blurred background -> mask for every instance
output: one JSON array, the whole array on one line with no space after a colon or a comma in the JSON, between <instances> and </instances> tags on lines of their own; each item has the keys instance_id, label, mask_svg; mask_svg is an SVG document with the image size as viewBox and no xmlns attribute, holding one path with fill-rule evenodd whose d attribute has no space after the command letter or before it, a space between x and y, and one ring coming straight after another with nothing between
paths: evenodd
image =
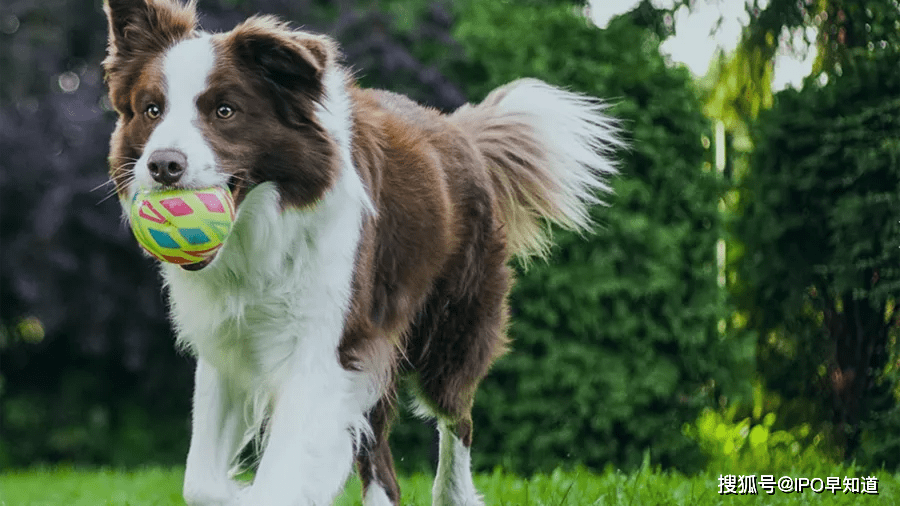
<instances>
[{"instance_id":1,"label":"blurred background","mask_svg":"<svg viewBox=\"0 0 900 506\"><path fill-rule=\"evenodd\" d=\"M388 88L445 111L484 97L494 87L526 75L610 100L631 142L609 207L594 209L598 232L585 238L559 231L551 262L523 268L512 296L514 350L499 362L476 398L474 466L480 471L501 467L522 474L573 466L634 468L644 462L685 471L732 466L769 473L796 462L843 462L896 469L900 461L900 391L897 334L900 287L900 9L896 0L635 0L584 2L573 0L198 0L201 23L206 30L226 30L256 12L272 13L338 39L363 85ZM101 68L107 35L101 0L9 0L0 5L0 469L59 463L121 466L182 464L188 443L193 360L175 351L156 268L137 248L106 181L108 140L115 118L106 98ZM428 470L434 428L403 414L392 439L400 469Z\"/></svg>"}]
</instances>

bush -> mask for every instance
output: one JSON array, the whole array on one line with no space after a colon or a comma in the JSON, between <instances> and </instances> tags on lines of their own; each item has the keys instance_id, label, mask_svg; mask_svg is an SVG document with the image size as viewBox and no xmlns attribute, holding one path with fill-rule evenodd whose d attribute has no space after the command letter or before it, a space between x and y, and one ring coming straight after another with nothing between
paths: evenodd
<instances>
[{"instance_id":1,"label":"bush","mask_svg":"<svg viewBox=\"0 0 900 506\"><path fill-rule=\"evenodd\" d=\"M752 402L735 402L726 407L718 409L705 408L694 423L684 425L684 433L699 445L708 459L707 467L710 472L728 474L776 474L798 469L810 473L834 467L840 459L840 453L828 436L817 431L813 424L803 423L787 427L777 414L785 409L778 395L765 392L761 384L756 383Z\"/></svg>"}]
</instances>

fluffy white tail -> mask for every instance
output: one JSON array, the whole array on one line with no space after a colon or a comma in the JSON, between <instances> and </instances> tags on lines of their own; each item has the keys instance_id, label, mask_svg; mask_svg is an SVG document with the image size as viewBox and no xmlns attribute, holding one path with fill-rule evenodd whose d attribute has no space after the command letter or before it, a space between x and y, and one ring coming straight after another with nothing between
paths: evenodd
<instances>
[{"instance_id":1,"label":"fluffy white tail","mask_svg":"<svg viewBox=\"0 0 900 506\"><path fill-rule=\"evenodd\" d=\"M548 220L570 230L584 231L590 228L589 205L603 203L598 195L610 191L606 178L617 172L612 156L614 151L623 146L615 120L605 114L607 106L597 99L557 88L535 79L521 79L495 90L480 104L463 106L451 116L463 130L473 134L478 148L485 158L498 198L511 252L519 257L544 256L549 249L550 239L544 221Z\"/></svg>"}]
</instances>

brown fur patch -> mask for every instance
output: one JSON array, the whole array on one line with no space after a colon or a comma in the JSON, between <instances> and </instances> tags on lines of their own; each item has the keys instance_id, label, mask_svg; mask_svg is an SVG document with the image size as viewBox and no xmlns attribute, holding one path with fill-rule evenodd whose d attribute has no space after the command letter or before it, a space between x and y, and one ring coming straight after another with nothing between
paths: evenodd
<instances>
[{"instance_id":1,"label":"brown fur patch","mask_svg":"<svg viewBox=\"0 0 900 506\"><path fill-rule=\"evenodd\" d=\"M268 89L271 98L275 100L275 111L285 123L291 126L301 126L313 120L308 103L318 101L323 93L322 77L326 66L334 60L336 51L334 43L324 37L290 30L288 25L268 16L258 16L246 20L229 33L223 44L226 53L233 56Z\"/></svg>"},{"instance_id":2,"label":"brown fur patch","mask_svg":"<svg viewBox=\"0 0 900 506\"><path fill-rule=\"evenodd\" d=\"M429 299L442 306L451 302L449 298L477 297L485 282L495 283L500 299L487 305L500 304L507 287L503 235L493 209L493 188L480 156L467 136L437 111L424 108L401 96L382 91L353 89L355 125L353 153L355 165L369 188L378 213L375 221L368 224L357 268L357 293L352 320L367 319L370 326L387 334L421 338L416 331L427 317ZM413 339L403 346L403 350L424 352L425 345ZM499 346L484 359L493 360L503 346ZM345 340L342 352L351 353L352 343ZM491 265L482 265L486 255L490 257ZM407 366L417 359L407 354ZM488 271L497 271L494 276L487 276Z\"/></svg>"},{"instance_id":3,"label":"brown fur patch","mask_svg":"<svg viewBox=\"0 0 900 506\"><path fill-rule=\"evenodd\" d=\"M305 207L318 201L337 178L339 167L335 144L315 117L314 110L323 93L321 83L316 76L322 71L313 69L319 51L325 51L324 38L303 39L274 25L266 18L252 18L227 34L214 36L213 42L217 50L217 65L209 79L210 86L198 99L197 104L202 116L212 117L216 108L223 103L231 106L236 113L227 120L209 122L203 132L215 152L220 169L234 176L236 200L239 204L250 185L270 181L276 183L284 206ZM301 73L310 72L308 78L291 77L279 69L286 66L309 64Z\"/></svg>"},{"instance_id":4,"label":"brown fur patch","mask_svg":"<svg viewBox=\"0 0 900 506\"><path fill-rule=\"evenodd\" d=\"M110 0L103 6L108 18L109 34L108 53L102 64L105 71L112 103L119 114L129 117L136 113L131 106L132 89L148 62L179 41L190 36L195 32L197 24L194 4L183 5L167 0Z\"/></svg>"},{"instance_id":5,"label":"brown fur patch","mask_svg":"<svg viewBox=\"0 0 900 506\"><path fill-rule=\"evenodd\" d=\"M471 444L471 408L477 386L493 361L505 351L506 295L511 281L504 235L495 205L494 186L472 139L444 116L393 93L353 88L354 113L353 162L370 191L378 216L366 223L360 247L354 284L354 302L341 346L342 363L382 372L391 393L396 387L397 368L414 375L419 397L436 413L450 420L466 446ZM374 477L388 486L395 481L387 447L378 438L371 455L360 457L361 466L375 464ZM381 417L390 394L375 409L372 416Z\"/></svg>"}]
</instances>

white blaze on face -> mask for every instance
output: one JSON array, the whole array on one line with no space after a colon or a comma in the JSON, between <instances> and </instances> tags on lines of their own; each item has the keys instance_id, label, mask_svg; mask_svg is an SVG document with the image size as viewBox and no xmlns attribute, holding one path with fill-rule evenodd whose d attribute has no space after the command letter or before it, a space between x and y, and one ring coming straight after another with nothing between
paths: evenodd
<instances>
[{"instance_id":1,"label":"white blaze on face","mask_svg":"<svg viewBox=\"0 0 900 506\"><path fill-rule=\"evenodd\" d=\"M187 166L185 174L179 182L180 186L198 188L225 184L228 176L217 173L214 153L203 135L202 126L203 121L197 108L197 97L207 89L209 77L214 68L215 54L210 35L206 34L201 37L180 42L168 50L163 57L163 70L165 95L165 104L158 104L162 109L162 115L147 142L135 169L135 181L132 193L136 188L160 186L152 178L146 165L153 151L171 149L180 150L187 158Z\"/></svg>"}]
</instances>

